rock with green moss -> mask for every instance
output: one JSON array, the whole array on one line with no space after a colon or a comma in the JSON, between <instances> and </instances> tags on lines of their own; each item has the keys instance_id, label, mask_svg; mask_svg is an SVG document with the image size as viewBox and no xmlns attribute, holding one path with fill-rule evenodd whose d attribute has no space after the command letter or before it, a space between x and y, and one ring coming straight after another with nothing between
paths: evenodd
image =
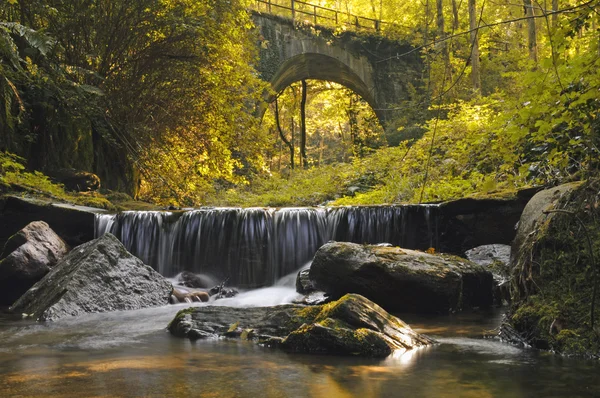
<instances>
[{"instance_id":1,"label":"rock with green moss","mask_svg":"<svg viewBox=\"0 0 600 398\"><path fill-rule=\"evenodd\" d=\"M339 297L347 293L357 293L369 298L389 311L424 313L443 313L469 308L490 306L493 301L493 275L481 266L459 257L448 255L428 253L394 247L387 247L340 242L330 242L319 249L314 258L310 271L310 277L316 287L334 297Z\"/></svg>"},{"instance_id":2,"label":"rock with green moss","mask_svg":"<svg viewBox=\"0 0 600 398\"><path fill-rule=\"evenodd\" d=\"M13 312L33 317L40 320L51 320L88 313L138 309L168 304L172 289L172 284L158 273L128 252L117 238L110 234L106 234L101 237L75 248L54 266L49 273L26 292L10 309Z\"/></svg>"},{"instance_id":3,"label":"rock with green moss","mask_svg":"<svg viewBox=\"0 0 600 398\"><path fill-rule=\"evenodd\" d=\"M290 352L385 357L396 351L404 351L432 344L433 340L412 330L406 323L388 313L376 304L362 296L349 293L337 301L322 305L306 307L297 305L284 305L273 307L243 308L217 307L197 307L180 311L168 327L171 333L177 336L195 339L210 337L240 337L254 340L266 346L277 347ZM242 333L232 333L233 329Z\"/></svg>"},{"instance_id":4,"label":"rock with green moss","mask_svg":"<svg viewBox=\"0 0 600 398\"><path fill-rule=\"evenodd\" d=\"M508 322L526 343L538 348L552 350L558 353L600 357L600 311L598 266L600 258L600 181L596 180L583 183L570 183L542 191L534 196L524 211L513 247L511 260L513 305Z\"/></svg>"}]
</instances>

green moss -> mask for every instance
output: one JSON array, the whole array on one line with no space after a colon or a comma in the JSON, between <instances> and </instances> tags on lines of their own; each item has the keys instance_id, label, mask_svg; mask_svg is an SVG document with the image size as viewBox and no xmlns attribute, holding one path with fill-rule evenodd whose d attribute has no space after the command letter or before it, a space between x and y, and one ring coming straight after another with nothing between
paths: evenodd
<instances>
[{"instance_id":1,"label":"green moss","mask_svg":"<svg viewBox=\"0 0 600 398\"><path fill-rule=\"evenodd\" d=\"M600 203L598 195L600 188L600 181L589 181L561 199L554 208L568 210L574 214L554 213L538 226L534 233L528 237L515 268L513 287L513 295L516 300L516 304L510 319L515 329L522 333L534 346L551 349L560 353L593 356L600 356L600 340L597 333L592 329L591 305L594 286L600 282L597 277L598 260L592 258L600 259ZM594 329L600 329L600 316L598 298L597 298ZM587 241L588 236L592 243L593 258L590 253ZM584 229L578 219L583 221Z\"/></svg>"},{"instance_id":2,"label":"green moss","mask_svg":"<svg viewBox=\"0 0 600 398\"><path fill-rule=\"evenodd\" d=\"M310 306L296 311L293 318L293 322L299 324L312 323L317 317L321 310L321 306Z\"/></svg>"},{"instance_id":3,"label":"green moss","mask_svg":"<svg viewBox=\"0 0 600 398\"><path fill-rule=\"evenodd\" d=\"M290 334L283 342L284 347L295 352L305 352L314 353L323 352L350 355L356 355L378 357L383 357L389 355L391 349L384 340L378 333L368 329L362 328L353 330L343 322L330 318L326 318L320 322L311 324L304 324Z\"/></svg>"},{"instance_id":4,"label":"green moss","mask_svg":"<svg viewBox=\"0 0 600 398\"><path fill-rule=\"evenodd\" d=\"M0 152L0 194L11 194L24 195L83 206L94 207L111 211L136 210L159 210L158 206L149 203L133 200L128 194L110 191L100 191L107 193L93 192L69 192L60 184L53 183L49 177L37 171L31 172L24 167L25 160L13 154L5 152Z\"/></svg>"},{"instance_id":5,"label":"green moss","mask_svg":"<svg viewBox=\"0 0 600 398\"><path fill-rule=\"evenodd\" d=\"M184 318L187 315L191 315L195 312L195 308L193 307L188 307L190 308L183 309L177 312L177 313L171 322L167 325L167 329L170 330L173 325L177 322Z\"/></svg>"}]
</instances>

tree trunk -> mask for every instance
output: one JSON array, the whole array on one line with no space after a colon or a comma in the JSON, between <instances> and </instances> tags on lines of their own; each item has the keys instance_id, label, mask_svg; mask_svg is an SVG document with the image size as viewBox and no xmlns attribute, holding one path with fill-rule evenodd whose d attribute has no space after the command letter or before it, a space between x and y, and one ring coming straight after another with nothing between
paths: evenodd
<instances>
[{"instance_id":1,"label":"tree trunk","mask_svg":"<svg viewBox=\"0 0 600 398\"><path fill-rule=\"evenodd\" d=\"M325 134L321 133L320 138L319 149L319 153L318 166L320 167L323 163L322 164L323 160L324 144L324 135Z\"/></svg>"},{"instance_id":2,"label":"tree trunk","mask_svg":"<svg viewBox=\"0 0 600 398\"><path fill-rule=\"evenodd\" d=\"M527 18L528 36L528 42L529 56L533 61L537 63L537 48L536 25L534 15L534 11L533 6L531 0L524 0L525 15L528 19Z\"/></svg>"},{"instance_id":3,"label":"tree trunk","mask_svg":"<svg viewBox=\"0 0 600 398\"><path fill-rule=\"evenodd\" d=\"M556 12L557 10L558 12L558 0L552 0L552 11ZM552 16L552 26L555 27L556 27L557 19L558 15L557 13L553 13Z\"/></svg>"},{"instance_id":4,"label":"tree trunk","mask_svg":"<svg viewBox=\"0 0 600 398\"><path fill-rule=\"evenodd\" d=\"M349 101L349 106L347 110L348 121L350 132L351 141L352 147L352 152L354 156L360 155L360 144L358 136L358 128L357 130L358 124L357 117L354 105L355 105L354 101L354 97L352 94Z\"/></svg>"},{"instance_id":5,"label":"tree trunk","mask_svg":"<svg viewBox=\"0 0 600 398\"><path fill-rule=\"evenodd\" d=\"M301 130L300 133L300 153L302 165L304 169L308 169L308 164L306 150L306 109L307 89L307 85L306 80L301 80L302 88L301 97L300 112L301 116L300 125Z\"/></svg>"},{"instance_id":6,"label":"tree trunk","mask_svg":"<svg viewBox=\"0 0 600 398\"><path fill-rule=\"evenodd\" d=\"M444 76L446 76L450 69L450 63L448 43L445 39L446 38L445 27L445 22L443 12L443 0L436 0L437 16L437 26L438 36L441 42L441 48L444 64ZM444 89L442 86L442 91Z\"/></svg>"},{"instance_id":7,"label":"tree trunk","mask_svg":"<svg viewBox=\"0 0 600 398\"><path fill-rule=\"evenodd\" d=\"M292 120L292 139L288 141L282 129L279 118L278 101L276 98L275 103L275 114L276 124L280 137L285 144L290 150L290 164L292 171L294 168L294 161L293 128L293 117Z\"/></svg>"},{"instance_id":8,"label":"tree trunk","mask_svg":"<svg viewBox=\"0 0 600 398\"><path fill-rule=\"evenodd\" d=\"M453 20L453 30L456 31L459 29L459 19L458 6L456 0L452 0Z\"/></svg>"},{"instance_id":9,"label":"tree trunk","mask_svg":"<svg viewBox=\"0 0 600 398\"><path fill-rule=\"evenodd\" d=\"M481 89L480 68L479 55L477 21L476 9L475 5L476 0L469 0L468 5L469 16L471 35L470 33L471 39L472 48L471 55L471 68L472 66L471 74L473 90L477 93L480 93Z\"/></svg>"},{"instance_id":10,"label":"tree trunk","mask_svg":"<svg viewBox=\"0 0 600 398\"><path fill-rule=\"evenodd\" d=\"M442 40L445 36L445 24L443 12L443 0L436 0L437 23L437 29L438 37ZM445 47L445 42L442 42L443 48Z\"/></svg>"},{"instance_id":11,"label":"tree trunk","mask_svg":"<svg viewBox=\"0 0 600 398\"><path fill-rule=\"evenodd\" d=\"M281 160L283 155L281 154L283 153L282 148L282 142L280 139L279 144L279 150L278 167L278 172L281 172Z\"/></svg>"},{"instance_id":12,"label":"tree trunk","mask_svg":"<svg viewBox=\"0 0 600 398\"><path fill-rule=\"evenodd\" d=\"M291 126L290 124L291 130L291 137L290 144L291 142L290 149L290 159L291 169L294 170L295 166L294 158L295 156L295 125L294 118L292 115L291 120Z\"/></svg>"}]
</instances>

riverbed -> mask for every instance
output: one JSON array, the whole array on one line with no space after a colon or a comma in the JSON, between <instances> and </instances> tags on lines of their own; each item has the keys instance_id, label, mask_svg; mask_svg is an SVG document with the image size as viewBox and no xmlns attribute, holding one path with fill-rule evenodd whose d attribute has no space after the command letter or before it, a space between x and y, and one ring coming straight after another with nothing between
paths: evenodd
<instances>
[{"instance_id":1,"label":"riverbed","mask_svg":"<svg viewBox=\"0 0 600 398\"><path fill-rule=\"evenodd\" d=\"M593 361L561 357L531 349L514 347L485 336L501 322L502 310L427 317L411 315L399 315L418 331L436 338L440 344L381 360L347 357L290 354L258 346L251 342L232 340L191 341L171 336L165 328L177 311L190 305L183 304L143 310L89 315L45 324L0 316L0 390L3 396L122 396L285 397L533 397L579 397L600 396L600 363ZM233 299L223 299L211 304L238 306L272 305L291 301L296 296L292 287L275 286L243 293Z\"/></svg>"}]
</instances>

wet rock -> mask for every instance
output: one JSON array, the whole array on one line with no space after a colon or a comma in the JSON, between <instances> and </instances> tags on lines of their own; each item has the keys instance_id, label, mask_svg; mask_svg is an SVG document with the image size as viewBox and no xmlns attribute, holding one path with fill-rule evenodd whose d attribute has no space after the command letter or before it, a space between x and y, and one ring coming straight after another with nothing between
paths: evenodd
<instances>
[{"instance_id":1,"label":"wet rock","mask_svg":"<svg viewBox=\"0 0 600 398\"><path fill-rule=\"evenodd\" d=\"M226 280L219 285L215 286L210 289L209 288L208 294L216 299L227 298L236 297L239 293L238 289L232 288L226 288L225 286Z\"/></svg>"},{"instance_id":2,"label":"wet rock","mask_svg":"<svg viewBox=\"0 0 600 398\"><path fill-rule=\"evenodd\" d=\"M172 334L191 339L226 336L252 339L266 346L275 347L292 352L385 357L397 350L408 350L432 344L434 341L428 337L417 333L401 320L389 314L379 306L362 296L349 293L337 301L323 305L308 307L293 305L284 305L273 307L243 308L217 307L196 307L180 311L168 327Z\"/></svg>"},{"instance_id":3,"label":"wet rock","mask_svg":"<svg viewBox=\"0 0 600 398\"><path fill-rule=\"evenodd\" d=\"M43 221L37 221L29 224L12 236L6 243L0 258L0 305L10 305L46 274L67 252L68 248L64 241Z\"/></svg>"},{"instance_id":4,"label":"wet rock","mask_svg":"<svg viewBox=\"0 0 600 398\"><path fill-rule=\"evenodd\" d=\"M432 254L393 247L382 247L341 242L331 242L318 249L310 269L310 279L314 281L316 288L324 291L334 298L349 293L360 293L390 311L425 313L441 313L468 308L491 306L493 299L492 295L493 281L492 274L480 266L462 258L446 255Z\"/></svg>"},{"instance_id":5,"label":"wet rock","mask_svg":"<svg viewBox=\"0 0 600 398\"><path fill-rule=\"evenodd\" d=\"M498 305L507 305L511 302L510 291L510 284L509 280L510 276L509 265L510 261L511 249L510 245L496 244L484 245L476 247L465 252L465 255L467 259L488 269L492 273L494 280L494 302Z\"/></svg>"},{"instance_id":6,"label":"wet rock","mask_svg":"<svg viewBox=\"0 0 600 398\"><path fill-rule=\"evenodd\" d=\"M188 302L205 302L209 301L209 294L204 291L190 291L182 289L177 287L173 287L172 295L175 299L170 300L172 304Z\"/></svg>"},{"instance_id":7,"label":"wet rock","mask_svg":"<svg viewBox=\"0 0 600 398\"><path fill-rule=\"evenodd\" d=\"M303 296L293 302L297 304L312 305L318 305L327 303L333 300L324 292L316 289L312 280L310 280L310 268L304 268L298 272L296 279L296 291Z\"/></svg>"},{"instance_id":8,"label":"wet rock","mask_svg":"<svg viewBox=\"0 0 600 398\"><path fill-rule=\"evenodd\" d=\"M334 301L323 292L321 291L313 291L297 299L293 300L293 304L314 305L319 305Z\"/></svg>"},{"instance_id":9,"label":"wet rock","mask_svg":"<svg viewBox=\"0 0 600 398\"><path fill-rule=\"evenodd\" d=\"M497 244L491 244L489 245L484 245L476 247L465 252L467 259L480 265L488 267L496 264L508 266L510 259L511 248L509 245Z\"/></svg>"},{"instance_id":10,"label":"wet rock","mask_svg":"<svg viewBox=\"0 0 600 398\"><path fill-rule=\"evenodd\" d=\"M112 234L106 234L99 238L75 248L54 266L48 274L31 288L10 308L11 312L26 314L40 320L54 320L64 317L81 315L87 313L137 309L168 304L172 289L171 284L163 277L136 257L127 252L121 243Z\"/></svg>"},{"instance_id":11,"label":"wet rock","mask_svg":"<svg viewBox=\"0 0 600 398\"><path fill-rule=\"evenodd\" d=\"M306 268L299 271L296 278L296 291L301 294L308 294L316 290L309 276L310 268Z\"/></svg>"},{"instance_id":12,"label":"wet rock","mask_svg":"<svg viewBox=\"0 0 600 398\"><path fill-rule=\"evenodd\" d=\"M183 271L178 275L177 280L180 285L193 288L208 288L214 284L214 281L210 278L206 276L198 274L193 273L188 271Z\"/></svg>"}]
</instances>

